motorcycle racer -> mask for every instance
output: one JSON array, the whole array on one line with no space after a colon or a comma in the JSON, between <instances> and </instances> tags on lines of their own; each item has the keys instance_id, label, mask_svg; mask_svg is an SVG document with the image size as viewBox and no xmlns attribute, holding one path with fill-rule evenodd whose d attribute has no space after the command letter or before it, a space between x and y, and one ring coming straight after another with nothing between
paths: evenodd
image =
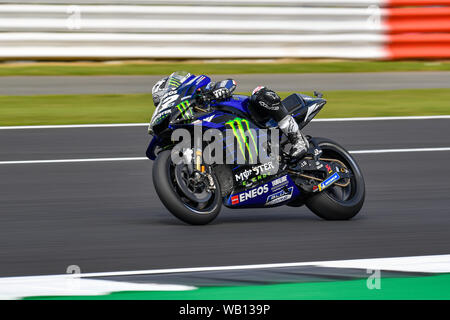
<instances>
[{"instance_id":1,"label":"motorcycle racer","mask_svg":"<svg viewBox=\"0 0 450 320\"><path fill-rule=\"evenodd\" d=\"M276 122L279 129L285 134L292 145L290 153L293 158L301 158L306 154L309 144L307 140L301 132L297 123L284 107L278 94L274 91L263 86L259 86L254 89L250 98L249 110L253 117L263 124L272 119ZM153 102L157 107L164 96L170 89L175 89L192 75L187 72L179 71L171 74L171 75L160 80L153 86L152 90ZM236 82L230 78L219 82L211 82L205 87L205 91L210 93L218 101L222 101L230 99L236 87Z\"/></svg>"},{"instance_id":2,"label":"motorcycle racer","mask_svg":"<svg viewBox=\"0 0 450 320\"><path fill-rule=\"evenodd\" d=\"M292 93L282 101L276 93L264 87L257 87L250 96L235 94L236 82L230 79L212 83L210 77L203 75L196 76L185 72L177 72L159 81L153 89L156 106L149 124L148 131L152 136L146 151L147 158L154 161L152 170L153 184L160 200L175 217L189 224L202 225L209 223L217 217L223 205L231 209L264 208L286 205L294 208L305 205L318 216L327 220L348 220L355 216L362 208L365 196L365 184L359 166L346 149L330 139L308 136L309 147L307 153L310 157L294 158L290 154L303 154L302 148L292 148L292 143L284 144L290 140L295 142L304 138L298 130L309 124L328 101L315 91L314 97L299 93ZM266 137L268 127L281 129L285 133L281 140L279 134L269 140L260 140L259 136ZM212 153L218 157L210 161L203 161ZM270 151L273 161L266 161L268 154L262 151ZM254 151L258 152L258 157L253 157ZM260 158L259 149L264 157ZM279 152L279 143L283 152ZM209 139L205 134L212 134Z\"/></svg>"},{"instance_id":3,"label":"motorcycle racer","mask_svg":"<svg viewBox=\"0 0 450 320\"><path fill-rule=\"evenodd\" d=\"M253 91L250 100L250 106L249 110L252 114L255 117L261 121L267 121L271 119L275 120L278 124L278 128L287 136L292 145L291 156L295 158L301 158L306 154L309 144L307 140L301 132L297 123L291 115L289 115L278 94L272 90L262 86L258 86Z\"/></svg>"}]
</instances>

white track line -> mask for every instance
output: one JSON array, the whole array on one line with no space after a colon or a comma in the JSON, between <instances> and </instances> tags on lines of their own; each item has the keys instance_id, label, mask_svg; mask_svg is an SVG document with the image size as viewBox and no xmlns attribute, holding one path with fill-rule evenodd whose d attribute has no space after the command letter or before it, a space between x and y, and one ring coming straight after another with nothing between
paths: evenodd
<instances>
[{"instance_id":1,"label":"white track line","mask_svg":"<svg viewBox=\"0 0 450 320\"><path fill-rule=\"evenodd\" d=\"M450 119L450 115L439 115L437 116L403 116L381 117L363 117L341 118L332 118L314 119L311 121L316 122L329 122L352 121L365 121L398 120L423 120L446 119Z\"/></svg>"},{"instance_id":2,"label":"white track line","mask_svg":"<svg viewBox=\"0 0 450 320\"><path fill-rule=\"evenodd\" d=\"M375 269L389 271L420 272L429 273L450 273L450 254L442 255L413 256L405 257L380 258L366 259L340 260L284 263L257 264L245 265L223 266L197 267L162 269L127 271L104 272L73 274L50 275L38 276L6 277L0 278L0 280L15 279L56 277L60 276L78 278L98 277L121 276L140 275L199 272L210 271L250 270L257 269L265 269L291 267L312 266L340 268Z\"/></svg>"},{"instance_id":3,"label":"white track line","mask_svg":"<svg viewBox=\"0 0 450 320\"><path fill-rule=\"evenodd\" d=\"M287 263L260 264L229 266L205 267L184 268L149 270L136 271L114 272L91 273L83 274L82 277L117 276L151 274L182 273L191 272L214 271L241 270L264 269L288 267L309 266L331 267L342 268L351 268L374 269L396 271L421 272L441 273L450 272L450 254L448 255L440 255L420 256L402 257L386 258L364 259L347 260L325 261Z\"/></svg>"},{"instance_id":4,"label":"white track line","mask_svg":"<svg viewBox=\"0 0 450 320\"><path fill-rule=\"evenodd\" d=\"M369 154L390 153L395 153L416 152L425 152L446 151L450 151L450 147L438 147L434 148L416 148L396 149L388 149L368 150L360 150L348 151L352 154Z\"/></svg>"},{"instance_id":5,"label":"white track line","mask_svg":"<svg viewBox=\"0 0 450 320\"><path fill-rule=\"evenodd\" d=\"M123 124L117 123L119 124L92 124L70 125L47 125L25 126L0 126L0 130L12 130L35 129L57 129L78 128L94 128L117 127L130 127L143 126L147 126L150 124L148 123L121 123Z\"/></svg>"},{"instance_id":6,"label":"white track line","mask_svg":"<svg viewBox=\"0 0 450 320\"><path fill-rule=\"evenodd\" d=\"M148 123L118 123L116 124L85 124L63 125L46 125L24 126L0 126L0 130L11 130L34 129L55 129L78 128L94 128L117 127L129 127L144 126L148 126ZM312 122L330 122L353 121L370 121L393 120L422 120L445 119L450 119L450 115L440 115L436 116L404 116L382 117L364 117L342 118L333 118L313 119Z\"/></svg>"},{"instance_id":7,"label":"white track line","mask_svg":"<svg viewBox=\"0 0 450 320\"><path fill-rule=\"evenodd\" d=\"M148 160L148 157L123 157L119 158L98 158L76 159L66 159L44 160L34 160L4 161L0 161L0 165L28 164L42 164L65 163L95 162L103 162L126 161L137 161ZM421 148L399 149L389 149L367 150L360 150L348 151L352 154L368 154L391 153L421 152L450 151L450 147L438 147L436 148Z\"/></svg>"},{"instance_id":8,"label":"white track line","mask_svg":"<svg viewBox=\"0 0 450 320\"><path fill-rule=\"evenodd\" d=\"M123 161L129 161L150 160L146 157L123 157L121 158L99 158L77 159L68 159L46 160L35 160L13 161L0 161L0 165L5 164L34 164L63 163L67 163L90 162L100 162Z\"/></svg>"},{"instance_id":9,"label":"white track line","mask_svg":"<svg viewBox=\"0 0 450 320\"><path fill-rule=\"evenodd\" d=\"M325 261L306 262L284 263L244 265L230 266L204 267L184 268L149 270L136 271L114 272L91 273L83 274L82 277L117 276L151 274L183 273L190 272L215 271L240 270L264 269L288 267L309 266L331 267L342 268L351 268L374 269L394 271L422 272L439 273L450 272L450 254L448 255L440 255L420 256L402 257L386 258L364 259L347 260Z\"/></svg>"}]
</instances>

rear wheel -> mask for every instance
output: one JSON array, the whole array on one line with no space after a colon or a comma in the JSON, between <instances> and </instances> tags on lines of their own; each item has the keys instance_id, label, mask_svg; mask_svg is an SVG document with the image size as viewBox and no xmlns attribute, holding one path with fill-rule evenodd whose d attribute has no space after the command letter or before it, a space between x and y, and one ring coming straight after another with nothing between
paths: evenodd
<instances>
[{"instance_id":1,"label":"rear wheel","mask_svg":"<svg viewBox=\"0 0 450 320\"><path fill-rule=\"evenodd\" d=\"M341 161L347 168L351 175L350 182L344 186L333 185L319 193L306 200L306 206L318 216L326 220L347 220L352 218L359 212L363 205L365 197L365 185L361 170L356 162L353 158L342 146L331 140L323 138L314 138L322 150L321 158L334 159Z\"/></svg>"},{"instance_id":2,"label":"rear wheel","mask_svg":"<svg viewBox=\"0 0 450 320\"><path fill-rule=\"evenodd\" d=\"M195 180L189 173L188 166L184 164L175 165L171 159L171 151L167 150L160 153L155 161L153 168L153 182L157 193L164 206L177 218L189 224L198 225L208 224L216 218L220 211L221 207L221 200L219 185L218 181L213 172L210 174L216 188L213 190L208 189L208 180Z\"/></svg>"}]
</instances>

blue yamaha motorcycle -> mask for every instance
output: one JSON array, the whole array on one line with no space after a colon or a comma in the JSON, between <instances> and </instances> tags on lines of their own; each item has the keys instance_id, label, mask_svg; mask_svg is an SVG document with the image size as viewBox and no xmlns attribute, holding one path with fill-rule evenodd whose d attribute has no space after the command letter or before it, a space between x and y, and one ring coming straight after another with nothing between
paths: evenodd
<instances>
[{"instance_id":1,"label":"blue yamaha motorcycle","mask_svg":"<svg viewBox=\"0 0 450 320\"><path fill-rule=\"evenodd\" d=\"M229 129L235 134L236 147L233 156L240 152L250 155L248 145L254 143L252 136L242 134L251 129L254 133L271 126L267 123L262 123L254 118L249 110L250 102L249 96L237 95L226 101L216 101L204 89L211 81L209 77L191 75L182 83L175 79L168 79L168 83L176 83L165 94L158 105L150 121L149 132L153 136L146 153L148 158L155 161L153 168L153 181L157 194L164 205L173 215L186 223L200 225L209 223L215 219L219 213L222 205L232 209L249 208L262 208L286 205L292 207L298 207L305 205L318 216L327 220L347 220L355 216L362 208L365 196L365 184L360 168L354 159L343 147L329 139L307 136L310 146L305 158L292 160L289 155L290 144L282 135L278 141L271 141L265 146L269 149L276 144L280 148L276 166L271 162L253 164L249 163L237 164L218 163L206 164L202 162L202 149L191 148L186 162L174 164L171 154L176 144L171 138L174 130L181 128L194 132L196 126L201 125L202 130L215 129L222 131ZM281 101L302 128L307 125L327 102L320 93L315 93L315 97L294 93Z\"/></svg>"}]
</instances>

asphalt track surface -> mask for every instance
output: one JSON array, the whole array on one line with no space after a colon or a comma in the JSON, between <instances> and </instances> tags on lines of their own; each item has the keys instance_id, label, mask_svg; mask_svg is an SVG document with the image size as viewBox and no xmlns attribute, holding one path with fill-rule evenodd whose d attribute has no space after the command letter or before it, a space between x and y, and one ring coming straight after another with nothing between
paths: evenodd
<instances>
[{"instance_id":1,"label":"asphalt track surface","mask_svg":"<svg viewBox=\"0 0 450 320\"><path fill-rule=\"evenodd\" d=\"M306 74L251 74L229 75L213 75L212 80L217 81L229 78L237 79L238 85L237 91L247 92L252 90L258 85L263 85L278 91L347 90L377 90L443 88L450 88L450 72L382 72L378 73L328 73ZM31 77L25 76L0 77L0 95L79 94L113 94L150 93L152 86L163 76L35 76Z\"/></svg>"},{"instance_id":2,"label":"asphalt track surface","mask_svg":"<svg viewBox=\"0 0 450 320\"><path fill-rule=\"evenodd\" d=\"M78 265L83 273L92 272L152 269L161 268L273 263L440 254L448 254L450 250L450 202L449 171L450 151L405 153L359 154L354 156L360 164L366 181L367 197L361 213L350 221L331 222L320 220L306 208L289 208L232 210L225 208L212 224L205 226L189 226L172 217L156 196L151 176L152 162L148 161L0 165L0 276L15 276L64 273L69 265ZM0 161L12 160L123 157L140 157L144 155L149 138L144 127L0 130ZM398 148L449 147L450 119L429 120L405 120L338 122L314 122L306 128L305 133L332 138L351 150Z\"/></svg>"}]
</instances>

